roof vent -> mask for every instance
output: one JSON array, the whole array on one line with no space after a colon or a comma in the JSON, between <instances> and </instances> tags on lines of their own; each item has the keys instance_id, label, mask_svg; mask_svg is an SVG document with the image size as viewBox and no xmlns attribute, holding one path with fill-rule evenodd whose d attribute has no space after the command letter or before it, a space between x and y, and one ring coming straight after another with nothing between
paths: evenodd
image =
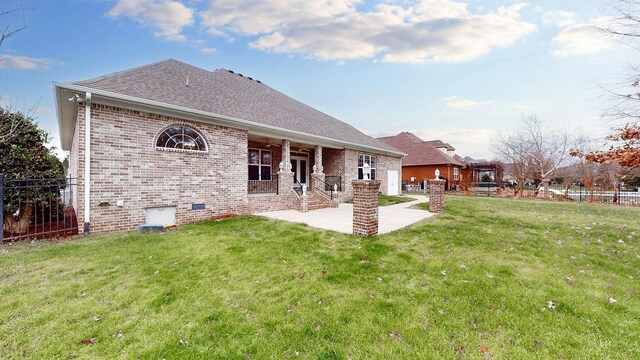
<instances>
[{"instance_id":1,"label":"roof vent","mask_svg":"<svg viewBox=\"0 0 640 360\"><path fill-rule=\"evenodd\" d=\"M249 80L253 80L251 77L247 77Z\"/></svg>"},{"instance_id":2,"label":"roof vent","mask_svg":"<svg viewBox=\"0 0 640 360\"><path fill-rule=\"evenodd\" d=\"M242 74L238 73L238 74L240 77L244 77Z\"/></svg>"},{"instance_id":3,"label":"roof vent","mask_svg":"<svg viewBox=\"0 0 640 360\"><path fill-rule=\"evenodd\" d=\"M233 74L234 72L235 71L229 70L228 71L228 72Z\"/></svg>"},{"instance_id":4,"label":"roof vent","mask_svg":"<svg viewBox=\"0 0 640 360\"><path fill-rule=\"evenodd\" d=\"M257 80L255 81L261 84L262 82L259 80Z\"/></svg>"}]
</instances>

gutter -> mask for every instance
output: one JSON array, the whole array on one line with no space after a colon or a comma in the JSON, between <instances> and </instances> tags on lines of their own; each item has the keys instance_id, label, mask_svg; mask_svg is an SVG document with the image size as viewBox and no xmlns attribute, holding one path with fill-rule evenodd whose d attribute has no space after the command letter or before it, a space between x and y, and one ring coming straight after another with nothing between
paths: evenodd
<instances>
[{"instance_id":1,"label":"gutter","mask_svg":"<svg viewBox=\"0 0 640 360\"><path fill-rule=\"evenodd\" d=\"M85 138L84 161L85 161L84 168L84 235L86 236L90 234L90 186L91 182L90 175L90 149L91 143L90 139L91 129L91 116L92 94L91 92L86 92L85 103Z\"/></svg>"},{"instance_id":2,"label":"gutter","mask_svg":"<svg viewBox=\"0 0 640 360\"><path fill-rule=\"evenodd\" d=\"M406 155L405 153L363 145L341 140L310 134L269 125L262 124L247 120L184 107L146 99L101 90L97 90L84 86L65 83L54 83L55 89L65 89L71 91L92 93L95 101L95 95L118 100L136 105L142 104L155 109L164 109L193 116L204 117L209 120L213 119L232 127L250 130L260 135L278 134L285 135L296 135L308 141L312 141L321 142L325 144L333 144L358 150L371 151L396 157L402 157Z\"/></svg>"}]
</instances>

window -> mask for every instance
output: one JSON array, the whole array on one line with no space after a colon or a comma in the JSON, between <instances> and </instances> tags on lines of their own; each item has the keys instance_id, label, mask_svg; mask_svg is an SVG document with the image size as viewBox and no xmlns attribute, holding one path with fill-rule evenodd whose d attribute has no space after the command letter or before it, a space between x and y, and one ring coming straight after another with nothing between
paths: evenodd
<instances>
[{"instance_id":1,"label":"window","mask_svg":"<svg viewBox=\"0 0 640 360\"><path fill-rule=\"evenodd\" d=\"M454 180L459 180L459 168L455 167L454 168Z\"/></svg>"},{"instance_id":2,"label":"window","mask_svg":"<svg viewBox=\"0 0 640 360\"><path fill-rule=\"evenodd\" d=\"M162 148L186 150L205 152L207 151L207 146L203 136L198 132L192 128L180 125L176 125L168 128L161 133L158 137L156 143L156 148Z\"/></svg>"},{"instance_id":3,"label":"window","mask_svg":"<svg viewBox=\"0 0 640 360\"><path fill-rule=\"evenodd\" d=\"M369 180L376 180L376 158L375 156L360 154L358 158L358 179L360 180L364 179L363 168L364 164L368 164L370 166L371 172L371 179Z\"/></svg>"},{"instance_id":4,"label":"window","mask_svg":"<svg viewBox=\"0 0 640 360\"><path fill-rule=\"evenodd\" d=\"M248 166L249 180L271 180L271 171L272 159L270 150L249 149L248 156Z\"/></svg>"}]
</instances>

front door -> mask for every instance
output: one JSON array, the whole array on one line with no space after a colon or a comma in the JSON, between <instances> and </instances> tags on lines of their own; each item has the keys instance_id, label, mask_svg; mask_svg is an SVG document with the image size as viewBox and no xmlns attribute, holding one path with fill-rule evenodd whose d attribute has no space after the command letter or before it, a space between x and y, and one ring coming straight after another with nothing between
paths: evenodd
<instances>
[{"instance_id":1,"label":"front door","mask_svg":"<svg viewBox=\"0 0 640 360\"><path fill-rule=\"evenodd\" d=\"M309 186L308 181L308 170L309 172L308 163L308 155L304 156L295 155L291 155L292 172L294 173L294 187L299 187L298 183L301 185Z\"/></svg>"}]
</instances>

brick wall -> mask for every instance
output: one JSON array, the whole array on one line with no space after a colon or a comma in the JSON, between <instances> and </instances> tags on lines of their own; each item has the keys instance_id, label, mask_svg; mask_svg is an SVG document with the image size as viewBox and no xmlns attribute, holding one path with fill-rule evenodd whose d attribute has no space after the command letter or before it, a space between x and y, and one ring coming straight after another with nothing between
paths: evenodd
<instances>
[{"instance_id":1,"label":"brick wall","mask_svg":"<svg viewBox=\"0 0 640 360\"><path fill-rule=\"evenodd\" d=\"M448 190L458 184L459 184L459 180L454 180L454 166L448 166L445 164L441 165L437 165L405 166L403 167L402 182L411 183L411 176L416 178L414 184L417 184L421 182L425 179L435 179L435 170L440 169L440 178L447 180L446 189Z\"/></svg>"},{"instance_id":2,"label":"brick wall","mask_svg":"<svg viewBox=\"0 0 640 360\"><path fill-rule=\"evenodd\" d=\"M300 206L300 202L294 191L291 189L288 193L283 195L267 194L256 194L248 195L248 199L249 211L252 213L257 213L271 211L285 210L292 209L299 210Z\"/></svg>"},{"instance_id":3,"label":"brick wall","mask_svg":"<svg viewBox=\"0 0 640 360\"><path fill-rule=\"evenodd\" d=\"M376 174L376 180L380 181L380 192L384 194L388 194L388 170L394 170L398 172L398 187L400 190L400 180L402 176L402 172L401 159L389 156L358 151L350 149L344 150L345 156L345 176L344 174L345 191L350 198L353 194L353 190L351 182L354 180L358 180L358 155L363 154L376 156L377 167Z\"/></svg>"},{"instance_id":4,"label":"brick wall","mask_svg":"<svg viewBox=\"0 0 640 360\"><path fill-rule=\"evenodd\" d=\"M178 224L230 214L248 213L246 182L247 176L247 131L202 123L198 123L159 115L96 104L92 105L91 153L91 229L96 232L115 230L132 229L145 221L145 209L150 207L173 206L177 207L176 220ZM193 127L205 137L208 147L208 153L161 150L155 147L156 136L166 127L174 124L183 124ZM84 223L82 202L84 181L83 175L84 163L84 109L80 105L78 113L77 135L79 188L78 219L79 224ZM191 204L205 204L205 210L191 210ZM116 207L117 200L124 200L124 207Z\"/></svg>"}]
</instances>

